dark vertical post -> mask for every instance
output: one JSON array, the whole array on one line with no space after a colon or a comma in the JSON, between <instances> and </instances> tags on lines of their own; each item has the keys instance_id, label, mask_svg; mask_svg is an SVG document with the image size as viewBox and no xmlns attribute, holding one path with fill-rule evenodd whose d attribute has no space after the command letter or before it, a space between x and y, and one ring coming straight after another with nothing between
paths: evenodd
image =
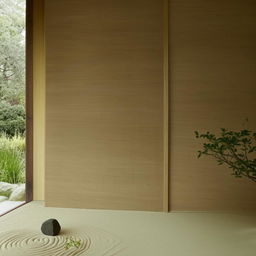
<instances>
[{"instance_id":1,"label":"dark vertical post","mask_svg":"<svg viewBox=\"0 0 256 256\"><path fill-rule=\"evenodd\" d=\"M33 0L26 0L26 202L29 202L33 200Z\"/></svg>"}]
</instances>

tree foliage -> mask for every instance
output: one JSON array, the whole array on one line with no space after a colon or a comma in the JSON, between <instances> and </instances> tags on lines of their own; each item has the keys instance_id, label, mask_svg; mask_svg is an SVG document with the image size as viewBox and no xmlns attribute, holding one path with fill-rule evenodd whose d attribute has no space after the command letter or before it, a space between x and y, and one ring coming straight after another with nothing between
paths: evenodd
<instances>
[{"instance_id":1,"label":"tree foliage","mask_svg":"<svg viewBox=\"0 0 256 256\"><path fill-rule=\"evenodd\" d=\"M201 138L207 140L203 145L203 150L198 150L198 158L204 155L214 157L217 161L219 165L225 164L232 169L232 175L239 178L244 177L248 178L256 183L256 132L244 129L240 131L236 131L228 130L222 128L219 137L212 133L208 132L201 134L197 131L195 131L196 138Z\"/></svg>"},{"instance_id":2,"label":"tree foliage","mask_svg":"<svg viewBox=\"0 0 256 256\"><path fill-rule=\"evenodd\" d=\"M24 134L25 130L25 113L24 106L20 104L11 105L10 103L4 101L0 103L0 135L1 133L5 133L8 135L13 136L16 134Z\"/></svg>"},{"instance_id":3,"label":"tree foliage","mask_svg":"<svg viewBox=\"0 0 256 256\"><path fill-rule=\"evenodd\" d=\"M14 127L10 127L16 124L19 126L15 130L24 130L25 124L25 112L24 108L25 98L25 0L0 0L0 100L1 104L0 109L0 132L5 126L9 128L4 132L13 134ZM6 124L3 123L8 120Z\"/></svg>"}]
</instances>

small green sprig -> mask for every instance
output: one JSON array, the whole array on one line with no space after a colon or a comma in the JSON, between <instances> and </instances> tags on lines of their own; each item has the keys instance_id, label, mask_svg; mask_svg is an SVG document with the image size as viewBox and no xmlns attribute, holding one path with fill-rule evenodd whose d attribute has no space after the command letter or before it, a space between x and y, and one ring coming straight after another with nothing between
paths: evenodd
<instances>
[{"instance_id":1,"label":"small green sprig","mask_svg":"<svg viewBox=\"0 0 256 256\"><path fill-rule=\"evenodd\" d=\"M226 164L232 171L232 175L239 178L244 177L256 182L256 132L251 131L246 129L239 131L235 131L229 130L222 128L219 136L216 136L215 134L208 132L200 134L198 131L195 131L195 138L207 140L203 145L203 149L198 151L198 158L203 155L212 157L216 159L219 165Z\"/></svg>"},{"instance_id":2,"label":"small green sprig","mask_svg":"<svg viewBox=\"0 0 256 256\"><path fill-rule=\"evenodd\" d=\"M72 238L71 236L70 238L66 238L65 248L66 250L74 247L77 248L79 248L81 244L81 240L77 240Z\"/></svg>"}]
</instances>

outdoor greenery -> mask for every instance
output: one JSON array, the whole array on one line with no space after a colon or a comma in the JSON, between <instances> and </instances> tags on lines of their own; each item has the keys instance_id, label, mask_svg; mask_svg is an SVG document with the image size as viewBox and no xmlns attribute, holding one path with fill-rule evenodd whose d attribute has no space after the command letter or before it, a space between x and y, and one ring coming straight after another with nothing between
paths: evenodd
<instances>
[{"instance_id":1,"label":"outdoor greenery","mask_svg":"<svg viewBox=\"0 0 256 256\"><path fill-rule=\"evenodd\" d=\"M25 138L19 135L16 135L12 137L9 137L4 134L0 135L0 181L5 182L16 184L17 183L24 183L25 181Z\"/></svg>"},{"instance_id":2,"label":"outdoor greenery","mask_svg":"<svg viewBox=\"0 0 256 256\"><path fill-rule=\"evenodd\" d=\"M0 181L12 183L24 183L25 157L25 141L24 137L25 133L25 0L0 0Z\"/></svg>"},{"instance_id":3,"label":"outdoor greenery","mask_svg":"<svg viewBox=\"0 0 256 256\"><path fill-rule=\"evenodd\" d=\"M203 145L203 150L198 150L198 158L203 155L210 156L216 159L219 165L226 164L232 171L232 175L238 178L244 177L248 178L256 183L256 132L244 129L240 131L235 131L229 130L222 128L219 137L212 133L208 132L201 134L197 131L195 131L196 138L201 138L207 140Z\"/></svg>"},{"instance_id":4,"label":"outdoor greenery","mask_svg":"<svg viewBox=\"0 0 256 256\"><path fill-rule=\"evenodd\" d=\"M12 105L8 102L4 101L0 103L0 133L5 133L11 136L13 136L18 133L20 134L24 134L25 130L25 114L24 105L18 104Z\"/></svg>"}]
</instances>

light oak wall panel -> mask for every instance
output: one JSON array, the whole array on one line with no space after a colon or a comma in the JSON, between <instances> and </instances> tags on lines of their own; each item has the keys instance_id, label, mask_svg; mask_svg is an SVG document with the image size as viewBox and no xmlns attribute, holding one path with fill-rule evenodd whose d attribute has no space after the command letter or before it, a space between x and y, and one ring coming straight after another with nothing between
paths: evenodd
<instances>
[{"instance_id":1,"label":"light oak wall panel","mask_svg":"<svg viewBox=\"0 0 256 256\"><path fill-rule=\"evenodd\" d=\"M206 158L197 159L197 152L200 148L200 142L195 139L194 130L217 132L221 126L232 129L239 129L246 128L242 125L245 118L249 118L248 128L255 130L256 126L256 72L256 2L251 0L240 1L236 0L171 0L170 5L170 101L171 118L170 123L171 144L170 149L171 155L170 202L172 210L256 210L256 184L246 179L236 179L230 175L230 169L218 166L214 160Z\"/></svg>"},{"instance_id":2,"label":"light oak wall panel","mask_svg":"<svg viewBox=\"0 0 256 256\"><path fill-rule=\"evenodd\" d=\"M159 211L163 209L163 38L163 2L156 0L113 0L109 1L99 0L47 0L45 13L46 17L46 181L46 206L53 206L90 208L117 209L153 210Z\"/></svg>"},{"instance_id":3,"label":"light oak wall panel","mask_svg":"<svg viewBox=\"0 0 256 256\"><path fill-rule=\"evenodd\" d=\"M33 109L34 113L33 120L33 150L34 148L33 157L33 200L44 200L45 166L45 60L44 37L44 0L33 0L33 6L34 10L33 17L33 71Z\"/></svg>"}]
</instances>

